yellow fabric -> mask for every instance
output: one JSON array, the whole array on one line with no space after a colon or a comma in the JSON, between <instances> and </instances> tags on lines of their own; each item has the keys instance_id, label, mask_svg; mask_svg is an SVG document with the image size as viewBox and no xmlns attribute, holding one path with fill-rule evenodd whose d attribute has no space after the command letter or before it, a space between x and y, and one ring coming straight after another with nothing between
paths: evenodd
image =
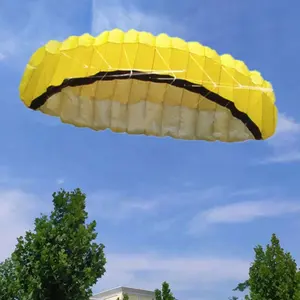
<instances>
[{"instance_id":1,"label":"yellow fabric","mask_svg":"<svg viewBox=\"0 0 300 300\"><path fill-rule=\"evenodd\" d=\"M277 110L275 104L275 96L270 83L264 80L257 71L249 71L244 63L233 59L229 54L219 56L215 51L196 42L186 42L178 38L172 38L164 34L155 37L149 33L132 30L126 32L117 29L104 32L97 37L93 37L87 34L80 36L72 36L63 42L51 41L36 51L31 58L25 70L20 86L20 96L25 105L29 107L34 99L46 92L48 86L59 86L65 79L72 78L87 77L101 72L107 72L119 70L137 70L145 73L166 74L200 85L232 102L238 110L247 114L260 130L264 139L273 135L276 129L277 117ZM131 79L106 81L100 81L91 85L68 88L77 109L84 106L84 101L117 101L122 105L130 106L144 100L151 104L179 107L201 112L215 112L214 123L218 117L218 112L227 111L223 124L230 121L233 117L228 115L227 109L191 92L165 84L149 83ZM194 135L186 138L230 141L252 139L252 135L243 128L243 133L248 132L243 138L230 138L229 125L221 138L212 131L212 138L205 138ZM74 116L67 122L79 126L86 126L96 129L110 128L109 126L93 126L89 120L79 123ZM50 100L59 97L54 95L39 110L51 114L47 106L51 105ZM52 109L52 114L62 118L62 111L56 103L56 109ZM129 132L125 129L111 128L113 131ZM240 130L241 124L232 130ZM175 134L170 136L182 138ZM163 135L161 132L154 135ZM148 134L153 134L150 129Z\"/></svg>"}]
</instances>

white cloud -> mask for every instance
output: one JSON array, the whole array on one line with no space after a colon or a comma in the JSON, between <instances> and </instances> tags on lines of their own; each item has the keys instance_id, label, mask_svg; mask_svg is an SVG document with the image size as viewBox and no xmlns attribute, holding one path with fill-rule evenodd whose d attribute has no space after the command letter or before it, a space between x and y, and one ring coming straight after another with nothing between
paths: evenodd
<instances>
[{"instance_id":1,"label":"white cloud","mask_svg":"<svg viewBox=\"0 0 300 300\"><path fill-rule=\"evenodd\" d=\"M92 6L92 11L90 28L91 34L99 34L102 30L112 29L117 27L126 30L133 28L140 30L150 31L157 34L163 32L180 36L185 32L185 26L178 25L164 15L159 15L140 10L134 3L126 4L119 0L113 0L109 2L98 0L84 0L74 5L73 1L69 0L60 1L60 9L57 10L57 4L44 0L33 0L29 2L18 3L18 11L15 10L16 3L13 1L5 3L4 7L0 12L0 59L9 59L13 57L15 61L24 63L24 58L27 60L30 55L39 47L43 45L49 40L53 39L62 40L71 35L78 35L83 34L77 24L87 18L82 13L87 7ZM14 14L16 22L12 22L5 15Z\"/></svg>"},{"instance_id":2,"label":"white cloud","mask_svg":"<svg viewBox=\"0 0 300 300\"><path fill-rule=\"evenodd\" d=\"M292 134L299 134L300 132L300 124L296 122L293 118L286 116L285 114L279 113L278 123L277 132L276 134L279 135L283 133Z\"/></svg>"},{"instance_id":3,"label":"white cloud","mask_svg":"<svg viewBox=\"0 0 300 300\"><path fill-rule=\"evenodd\" d=\"M262 189L256 188L250 188L248 189L238 190L231 193L229 196L232 197L248 196L261 193L262 191Z\"/></svg>"},{"instance_id":4,"label":"white cloud","mask_svg":"<svg viewBox=\"0 0 300 300\"><path fill-rule=\"evenodd\" d=\"M300 212L300 203L296 202L286 201L265 200L263 201L249 201L232 203L227 205L219 206L200 212L194 216L191 220L188 225L188 234L195 234L200 233L210 225L212 224L231 223L244 223L252 221L255 219L265 217L276 217L287 214L292 213Z\"/></svg>"},{"instance_id":5,"label":"white cloud","mask_svg":"<svg viewBox=\"0 0 300 300\"><path fill-rule=\"evenodd\" d=\"M114 223L119 223L128 219L134 216L135 219L150 217L151 219L152 229L156 231L166 231L170 229L182 219L181 208L186 207L193 208L203 204L205 205L211 201L223 198L224 193L227 189L224 187L217 186L201 190L177 191L179 192L170 191L160 194L147 194L142 196L133 194L129 195L126 191L116 191L104 190L89 194L88 197L89 204L88 209L92 217L97 217L108 220ZM177 209L178 215L173 213L170 218L170 206L173 209Z\"/></svg>"},{"instance_id":6,"label":"white cloud","mask_svg":"<svg viewBox=\"0 0 300 300\"><path fill-rule=\"evenodd\" d=\"M261 164L280 163L287 163L296 162L300 161L300 151L296 150L297 151L294 150L290 151L289 151L286 153L279 154L271 156L262 161Z\"/></svg>"},{"instance_id":7,"label":"white cloud","mask_svg":"<svg viewBox=\"0 0 300 300\"><path fill-rule=\"evenodd\" d=\"M43 200L44 197L40 196L28 191L32 184L37 184L37 181L30 178L23 178L15 176L8 167L0 166L0 235L1 239L0 254L0 261L2 261L9 256L14 249L18 237L24 234L27 230L33 229L34 219L40 215L40 213L50 211L52 203Z\"/></svg>"},{"instance_id":8,"label":"white cloud","mask_svg":"<svg viewBox=\"0 0 300 300\"><path fill-rule=\"evenodd\" d=\"M18 186L19 188L22 187L27 186L34 183L34 182L32 179L28 178L23 178L16 176L12 175L11 172L8 167L2 166L0 166L0 188L4 186L7 188L8 187L14 187Z\"/></svg>"},{"instance_id":9,"label":"white cloud","mask_svg":"<svg viewBox=\"0 0 300 300\"><path fill-rule=\"evenodd\" d=\"M0 257L0 261L1 261L8 257L13 250L16 243L17 237L24 234L26 230L28 230L32 227L34 218L38 214L41 207L39 199L35 195L16 189L0 189L0 234L1 238Z\"/></svg>"},{"instance_id":10,"label":"white cloud","mask_svg":"<svg viewBox=\"0 0 300 300\"><path fill-rule=\"evenodd\" d=\"M59 185L63 185L65 183L65 179L63 178L59 178L56 180L56 184Z\"/></svg>"},{"instance_id":11,"label":"white cloud","mask_svg":"<svg viewBox=\"0 0 300 300\"><path fill-rule=\"evenodd\" d=\"M4 30L3 29L0 29L0 36L1 40L0 47L0 51L2 60L6 59L10 56L16 52L17 48L17 41L15 36L13 36L13 34L8 28ZM1 17L1 13L0 15Z\"/></svg>"},{"instance_id":12,"label":"white cloud","mask_svg":"<svg viewBox=\"0 0 300 300\"><path fill-rule=\"evenodd\" d=\"M169 230L173 228L171 227L176 224L179 220L178 218L169 218L161 220L153 223L152 228L155 233L160 232L164 232Z\"/></svg>"},{"instance_id":13,"label":"white cloud","mask_svg":"<svg viewBox=\"0 0 300 300\"><path fill-rule=\"evenodd\" d=\"M56 39L60 40L65 38L70 34L72 34L73 17L80 12L83 6L88 4L88 1L83 1L79 4L74 5L71 0L60 1L60 7L58 11L56 3L53 3L46 0L35 0L13 3L16 1L6 1L4 9L1 9L0 14L0 53L7 59L13 58L14 62L23 63L36 49L44 44L51 39ZM13 22L5 16L11 14L15 16L14 21ZM18 10L15 9L17 5Z\"/></svg>"},{"instance_id":14,"label":"white cloud","mask_svg":"<svg viewBox=\"0 0 300 300\"><path fill-rule=\"evenodd\" d=\"M110 190L99 191L88 195L88 209L89 213L92 218L98 218L106 220L113 224L119 224L130 219L134 222L142 221L148 233L153 234L160 232L172 231L186 223L186 219L190 217L190 212L198 211L200 207L207 212L207 216L201 211L190 223L190 227L195 223L194 227L198 230L208 227L207 225L213 223L211 219L211 214L217 209L225 210L225 212L236 214L238 209L242 210L244 207L248 214L252 213L248 208L256 209L256 213L265 213L263 208L273 204L273 202L263 201L235 203L228 206L222 206L224 202L228 203L229 199L236 199L236 197L249 197L255 195L264 198L267 194L268 198L278 196L281 192L277 187L250 189L242 189L235 192L229 187L216 186L207 189L178 192L171 191L161 194L157 194L140 196L133 194L129 194L125 191L108 191ZM287 209L287 207L279 203L274 201L275 205L269 213L270 215L275 209ZM236 218L244 218L240 211L234 218L230 215L231 220L237 222ZM219 205L214 210L207 209L215 204ZM260 215L251 215L252 219ZM250 219L250 214L246 216ZM291 203L287 202L287 205Z\"/></svg>"},{"instance_id":15,"label":"white cloud","mask_svg":"<svg viewBox=\"0 0 300 300\"><path fill-rule=\"evenodd\" d=\"M92 33L96 35L105 30L110 30L115 28L119 28L125 31L131 29L149 31L155 34L165 32L171 35L182 36L185 30L185 27L178 25L173 21L169 19L166 15L155 14L150 11L141 11L138 7L133 5L133 3L126 3L119 0L114 0L107 2L99 0L93 0Z\"/></svg>"},{"instance_id":16,"label":"white cloud","mask_svg":"<svg viewBox=\"0 0 300 300\"><path fill-rule=\"evenodd\" d=\"M237 190L236 192L229 187L219 187L214 187L201 190L193 190L185 192L171 192L163 194L140 196L133 194L129 194L125 191L100 191L96 193L88 195L88 209L90 217L105 220L114 225L119 225L130 220L133 227L137 224L143 224L145 232L151 236L158 233L163 234L167 232L173 233L174 230L191 234L206 233L213 229L213 224L224 223L238 223L249 222L257 218L275 217L286 214L300 211L300 203L289 201L276 201L280 197L284 197L284 192L281 188L275 187L253 188ZM255 195L261 199L272 199L263 201L244 201ZM244 202L237 202L237 198L243 197Z\"/></svg>"},{"instance_id":17,"label":"white cloud","mask_svg":"<svg viewBox=\"0 0 300 300\"><path fill-rule=\"evenodd\" d=\"M137 197L131 196L126 195L126 192L102 191L89 195L88 198L89 204L87 208L91 217L98 217L104 219L109 220L116 223L123 221L133 216L137 217L142 214L148 214L154 212L157 207L158 202Z\"/></svg>"},{"instance_id":18,"label":"white cloud","mask_svg":"<svg viewBox=\"0 0 300 300\"><path fill-rule=\"evenodd\" d=\"M196 189L191 189L187 191L178 191L176 192L172 190L164 194L159 195L154 197L155 201L159 202L161 207L170 205L175 206L189 206L202 204L211 201L218 199L228 192L227 188L223 186L212 186L212 187L200 189L194 188Z\"/></svg>"},{"instance_id":19,"label":"white cloud","mask_svg":"<svg viewBox=\"0 0 300 300\"><path fill-rule=\"evenodd\" d=\"M276 132L274 136L267 141L272 150L272 154L268 157L264 159L260 162L261 164L278 163L286 163L300 161L300 123L299 123L291 117L284 115L286 114L279 113L278 119L278 123Z\"/></svg>"},{"instance_id":20,"label":"white cloud","mask_svg":"<svg viewBox=\"0 0 300 300\"><path fill-rule=\"evenodd\" d=\"M144 253L136 254L108 253L107 260L106 273L95 288L95 292L99 292L99 288L106 289L121 285L130 286L152 290L160 286L163 281L168 281L174 291L194 290L199 288L199 284L205 289L214 288L213 284L223 282L238 281L246 279L249 267L249 261L235 258L206 257L187 255L183 255L179 257L173 256Z\"/></svg>"},{"instance_id":21,"label":"white cloud","mask_svg":"<svg viewBox=\"0 0 300 300\"><path fill-rule=\"evenodd\" d=\"M278 123L276 132L274 136L268 140L269 145L276 149L278 148L282 150L282 149L286 150L292 146L299 141L300 135L300 124L291 117L287 116L284 114L279 113L278 118Z\"/></svg>"}]
</instances>

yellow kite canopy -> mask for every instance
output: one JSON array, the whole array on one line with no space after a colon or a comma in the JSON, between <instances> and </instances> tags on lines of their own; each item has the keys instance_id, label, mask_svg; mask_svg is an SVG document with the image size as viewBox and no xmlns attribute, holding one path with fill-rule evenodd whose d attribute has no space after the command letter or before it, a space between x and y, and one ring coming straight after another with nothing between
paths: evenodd
<instances>
[{"instance_id":1,"label":"yellow kite canopy","mask_svg":"<svg viewBox=\"0 0 300 300\"><path fill-rule=\"evenodd\" d=\"M110 129L116 132L126 132L132 134L143 134L157 136L170 136L174 138L232 142L253 139L266 139L274 134L277 120L277 110L275 106L275 98L271 84L263 79L258 71L250 71L242 61L235 60L228 54L219 56L215 51L196 42L188 42L162 34L155 36L149 33L132 30L126 32L116 29L111 31L106 31L95 38L87 34L80 36L71 36L63 42L50 41L34 53L25 70L20 86L20 97L27 107L54 116L60 117L63 122L96 130Z\"/></svg>"}]
</instances>

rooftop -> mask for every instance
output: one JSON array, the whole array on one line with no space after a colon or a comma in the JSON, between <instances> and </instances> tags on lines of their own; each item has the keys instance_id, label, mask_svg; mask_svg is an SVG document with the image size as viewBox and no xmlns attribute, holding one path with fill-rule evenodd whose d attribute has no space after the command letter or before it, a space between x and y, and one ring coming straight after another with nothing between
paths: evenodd
<instances>
[{"instance_id":1,"label":"rooftop","mask_svg":"<svg viewBox=\"0 0 300 300\"><path fill-rule=\"evenodd\" d=\"M147 296L154 297L154 292L152 291L140 289L133 288L120 286L115 288L103 291L92 296L91 300L96 299L94 300L99 299L115 294L121 293L125 293L129 295Z\"/></svg>"}]
</instances>

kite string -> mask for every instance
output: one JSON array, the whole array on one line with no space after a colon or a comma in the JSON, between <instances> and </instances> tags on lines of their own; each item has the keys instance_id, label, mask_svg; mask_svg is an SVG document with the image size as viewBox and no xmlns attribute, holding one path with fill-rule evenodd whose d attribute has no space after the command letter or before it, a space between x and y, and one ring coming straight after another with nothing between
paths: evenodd
<instances>
[{"instance_id":1,"label":"kite string","mask_svg":"<svg viewBox=\"0 0 300 300\"><path fill-rule=\"evenodd\" d=\"M125 47L122 47L122 49L124 52L127 64L128 64L130 71L129 79L130 78L131 78L133 74L132 66L131 66L129 58L126 50Z\"/></svg>"},{"instance_id":2,"label":"kite string","mask_svg":"<svg viewBox=\"0 0 300 300\"><path fill-rule=\"evenodd\" d=\"M109 70L114 70L114 68L112 68L112 67L104 57L98 49L94 46L94 48L96 52L100 57L106 64Z\"/></svg>"},{"instance_id":3,"label":"kite string","mask_svg":"<svg viewBox=\"0 0 300 300\"><path fill-rule=\"evenodd\" d=\"M242 88L243 85L231 74L226 69L223 65L221 65L221 69L227 73L233 80L234 81L236 82L239 88Z\"/></svg>"},{"instance_id":4,"label":"kite string","mask_svg":"<svg viewBox=\"0 0 300 300\"><path fill-rule=\"evenodd\" d=\"M82 68L89 68L89 66L85 64L77 58L76 57L72 57L67 54L66 53L62 51L61 54L62 52L62 56L63 55L69 59L70 59L79 64L84 67Z\"/></svg>"},{"instance_id":5,"label":"kite string","mask_svg":"<svg viewBox=\"0 0 300 300\"><path fill-rule=\"evenodd\" d=\"M194 61L197 66L207 77L210 81L209 83L212 83L215 89L216 88L217 88L218 85L214 81L204 69L204 68L201 67L201 66L193 56L194 55L190 54L191 59Z\"/></svg>"},{"instance_id":6,"label":"kite string","mask_svg":"<svg viewBox=\"0 0 300 300\"><path fill-rule=\"evenodd\" d=\"M166 67L167 67L169 72L172 73L173 77L171 84L171 85L175 82L177 78L175 74L168 64L164 58L161 54L157 47L155 47L155 49L157 53L161 59L164 63ZM180 71L184 72L187 70L182 70Z\"/></svg>"}]
</instances>

